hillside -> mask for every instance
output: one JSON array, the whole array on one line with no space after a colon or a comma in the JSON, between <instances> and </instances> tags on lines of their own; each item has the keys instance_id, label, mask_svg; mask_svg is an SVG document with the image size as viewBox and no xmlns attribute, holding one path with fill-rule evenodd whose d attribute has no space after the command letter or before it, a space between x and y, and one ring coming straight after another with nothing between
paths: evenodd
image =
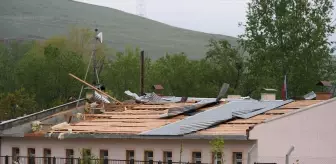
<instances>
[{"instance_id":1,"label":"hillside","mask_svg":"<svg viewBox=\"0 0 336 164\"><path fill-rule=\"evenodd\" d=\"M114 9L76 2L68 0L1 0L0 11L0 38L26 38L41 39L56 35L66 34L72 25L87 28L92 28L98 27L100 31L103 31L105 43L111 47L121 51L128 46L144 48L153 59L163 56L167 52L171 53L178 52L185 52L191 58L196 59L204 56L206 51L205 46L210 38L227 39L231 44L236 44L236 38L227 36L210 34L192 31L174 27L158 22L130 14Z\"/></svg>"}]
</instances>

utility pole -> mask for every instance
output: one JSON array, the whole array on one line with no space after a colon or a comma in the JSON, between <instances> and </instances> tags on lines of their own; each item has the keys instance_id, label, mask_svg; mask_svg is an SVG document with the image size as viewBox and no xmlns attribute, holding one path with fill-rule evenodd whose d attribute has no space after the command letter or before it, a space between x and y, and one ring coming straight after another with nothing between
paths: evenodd
<instances>
[{"instance_id":1,"label":"utility pole","mask_svg":"<svg viewBox=\"0 0 336 164\"><path fill-rule=\"evenodd\" d=\"M141 96L145 94L144 91L144 78L145 74L144 63L144 50L141 50L140 57L140 94Z\"/></svg>"},{"instance_id":2,"label":"utility pole","mask_svg":"<svg viewBox=\"0 0 336 164\"><path fill-rule=\"evenodd\" d=\"M98 77L97 70L97 66L96 51L96 47L98 38L96 37L95 38L95 40L93 52L93 57L92 55L93 59L92 58L93 62L93 85L97 85L98 84L97 82L98 78L97 75ZM96 35L97 37L98 31L98 30L96 27L95 32L95 37Z\"/></svg>"}]
</instances>

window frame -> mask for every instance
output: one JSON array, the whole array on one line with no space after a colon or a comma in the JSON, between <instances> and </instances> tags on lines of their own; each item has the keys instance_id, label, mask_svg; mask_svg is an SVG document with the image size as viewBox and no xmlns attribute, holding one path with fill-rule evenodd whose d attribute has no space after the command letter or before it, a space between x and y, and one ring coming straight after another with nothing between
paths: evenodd
<instances>
[{"instance_id":1,"label":"window frame","mask_svg":"<svg viewBox=\"0 0 336 164\"><path fill-rule=\"evenodd\" d=\"M81 155L83 160L86 160L87 158L90 159L92 155L92 151L91 148L83 148L82 150L82 154ZM90 164L91 161L84 161L83 164ZM84 154L85 152L86 150L88 153L89 154Z\"/></svg>"},{"instance_id":2,"label":"window frame","mask_svg":"<svg viewBox=\"0 0 336 164\"><path fill-rule=\"evenodd\" d=\"M232 159L233 157L232 163L234 164L238 164L239 161L241 164L243 164L243 152L234 151L236 152L232 152ZM241 154L241 159L237 159L236 156L237 158L237 154Z\"/></svg>"},{"instance_id":3,"label":"window frame","mask_svg":"<svg viewBox=\"0 0 336 164\"><path fill-rule=\"evenodd\" d=\"M220 163L221 164L222 164L222 161L224 164L223 159L223 152L217 152L216 156L215 157L215 152L211 152L212 158L211 156L212 162L210 163L214 164L218 164L219 161ZM218 158L218 154L220 157L218 162L218 160L217 156Z\"/></svg>"},{"instance_id":4,"label":"window frame","mask_svg":"<svg viewBox=\"0 0 336 164\"><path fill-rule=\"evenodd\" d=\"M144 163L147 164L153 164L154 162L154 151L150 150L144 150ZM152 153L152 157L149 157L145 156L149 153ZM146 158L153 158L151 160Z\"/></svg>"},{"instance_id":5,"label":"window frame","mask_svg":"<svg viewBox=\"0 0 336 164\"><path fill-rule=\"evenodd\" d=\"M27 164L35 164L36 163L35 158L36 160L36 149L34 148L27 148L27 155L28 159ZM30 154L32 150L34 153L31 153L34 155L31 156Z\"/></svg>"},{"instance_id":6,"label":"window frame","mask_svg":"<svg viewBox=\"0 0 336 164\"><path fill-rule=\"evenodd\" d=\"M43 164L51 164L51 149L49 148L43 148ZM48 158L48 155L47 157L48 151L50 156Z\"/></svg>"},{"instance_id":7,"label":"window frame","mask_svg":"<svg viewBox=\"0 0 336 164\"><path fill-rule=\"evenodd\" d=\"M202 163L202 151L192 151L192 163L193 163L197 164ZM200 153L201 157L199 158L200 160L200 162L196 162L198 161L196 157L196 153Z\"/></svg>"},{"instance_id":8,"label":"window frame","mask_svg":"<svg viewBox=\"0 0 336 164\"><path fill-rule=\"evenodd\" d=\"M173 152L171 151L163 151L163 163L166 164L172 164L173 160ZM168 153L171 153L171 157L168 157ZM168 159L169 158L171 159Z\"/></svg>"},{"instance_id":9,"label":"window frame","mask_svg":"<svg viewBox=\"0 0 336 164\"><path fill-rule=\"evenodd\" d=\"M134 164L135 158L135 150L129 149L128 149L124 152L126 152L126 159L125 157L127 164ZM131 158L130 159L131 155L130 157L131 151L133 153L133 157Z\"/></svg>"},{"instance_id":10,"label":"window frame","mask_svg":"<svg viewBox=\"0 0 336 164\"><path fill-rule=\"evenodd\" d=\"M74 164L74 149L65 149L65 159L66 157L65 161L66 159L66 164ZM69 153L70 152L72 153ZM69 155L70 154L72 155Z\"/></svg>"},{"instance_id":11,"label":"window frame","mask_svg":"<svg viewBox=\"0 0 336 164\"><path fill-rule=\"evenodd\" d=\"M100 149L99 153L100 155L101 164L108 164L109 155L109 151L106 149ZM107 153L107 156L104 154Z\"/></svg>"},{"instance_id":12,"label":"window frame","mask_svg":"<svg viewBox=\"0 0 336 164\"><path fill-rule=\"evenodd\" d=\"M14 162L15 161L19 161L20 153L20 148L18 147L12 147L12 161Z\"/></svg>"}]
</instances>

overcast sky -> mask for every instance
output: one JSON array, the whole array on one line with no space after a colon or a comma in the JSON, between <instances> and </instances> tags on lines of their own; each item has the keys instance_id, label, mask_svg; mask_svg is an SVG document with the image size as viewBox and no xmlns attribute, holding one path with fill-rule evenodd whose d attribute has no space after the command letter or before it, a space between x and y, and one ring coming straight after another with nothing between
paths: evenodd
<instances>
[{"instance_id":1,"label":"overcast sky","mask_svg":"<svg viewBox=\"0 0 336 164\"><path fill-rule=\"evenodd\" d=\"M245 19L248 0L77 0L77 1L89 3L102 6L110 7L130 13L137 14L137 8L138 4L144 4L143 10L147 18L168 24L174 26L188 29L210 33L221 34L232 36L236 36L242 34L244 30L242 27L238 27L238 22L245 22ZM331 38L335 39L336 35Z\"/></svg>"}]
</instances>

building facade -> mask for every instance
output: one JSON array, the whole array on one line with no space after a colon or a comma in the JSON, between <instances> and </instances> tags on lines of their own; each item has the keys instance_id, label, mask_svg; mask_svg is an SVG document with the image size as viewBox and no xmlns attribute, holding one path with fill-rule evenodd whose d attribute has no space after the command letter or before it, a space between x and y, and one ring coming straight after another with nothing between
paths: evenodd
<instances>
[{"instance_id":1,"label":"building facade","mask_svg":"<svg viewBox=\"0 0 336 164\"><path fill-rule=\"evenodd\" d=\"M287 154L290 164L298 162L298 163L311 164L329 164L336 163L336 121L334 117L336 114L336 99L334 98L321 103L306 107L301 109L264 122L263 124L256 125L250 133L250 139L254 139L258 140L258 145L257 150L259 162L263 162L276 163L280 164L285 163Z\"/></svg>"},{"instance_id":2,"label":"building facade","mask_svg":"<svg viewBox=\"0 0 336 164\"><path fill-rule=\"evenodd\" d=\"M3 138L1 142L1 148L2 156L22 156L24 157L31 156L30 152L33 151L36 157L65 157L83 158L82 149L89 149L92 156L106 158L117 161L128 160L134 159L136 161L150 161L148 160L167 162L170 160L173 162L179 162L181 157L181 162L200 163L215 163L212 151L212 146L209 142L211 140L190 140L162 139L79 139L67 139L63 140L53 139L45 139L27 138L23 139L17 138ZM233 163L235 160L237 164L247 162L247 157L248 151L254 143L253 141L226 141L223 150L223 161L226 163Z\"/></svg>"},{"instance_id":3,"label":"building facade","mask_svg":"<svg viewBox=\"0 0 336 164\"><path fill-rule=\"evenodd\" d=\"M6 164L16 161L21 164L54 163L75 163L79 157L82 161L88 153L91 158L108 159L104 162L112 164L115 162L119 164L129 163L133 161L142 163L147 161L170 163L176 162L203 163L221 163L244 164L268 160L259 158L264 152L260 149L270 143L258 141L268 134L255 132L266 120L276 118L286 113L294 112L302 108L324 102L320 100L302 100L298 101L266 100L261 101L248 99L223 99L219 101L215 99L202 99L198 98L183 102L156 104L137 103L123 104L105 104L103 110L100 105L88 110L82 101L80 107L75 108L77 101L69 103L36 113L0 123L1 137L1 155ZM225 142L220 146L219 151L214 149L214 145L210 143L218 139ZM73 162L71 158L76 158Z\"/></svg>"}]
</instances>

